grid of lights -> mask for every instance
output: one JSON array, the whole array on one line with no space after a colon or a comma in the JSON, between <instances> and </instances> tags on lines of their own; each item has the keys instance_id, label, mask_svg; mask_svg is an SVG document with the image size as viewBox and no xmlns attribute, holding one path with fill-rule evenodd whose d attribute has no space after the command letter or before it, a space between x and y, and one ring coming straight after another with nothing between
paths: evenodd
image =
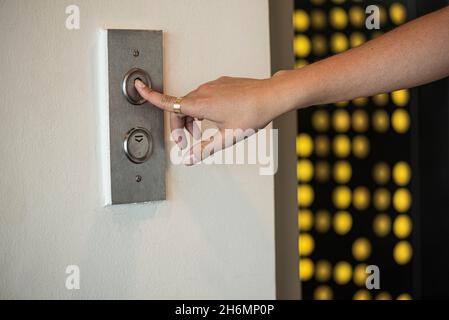
<instances>
[{"instance_id":1,"label":"grid of lights","mask_svg":"<svg viewBox=\"0 0 449 320\"><path fill-rule=\"evenodd\" d=\"M407 89L370 97L363 97L330 105L315 107L298 111L298 134L297 138L298 222L299 233L298 248L300 257L299 276L302 282L303 298L320 300L335 299L411 299L412 295L413 221L411 213L412 200L411 187L412 177L410 144L411 138L410 93ZM358 46L407 20L407 8L399 1L378 1L372 4L379 5L381 30L370 31L365 28L365 5L363 1L335 0L317 0L297 1L293 18L295 30L294 50L297 68ZM381 274L381 290L367 290L365 286L365 267L371 264L379 266Z\"/></svg>"}]
</instances>

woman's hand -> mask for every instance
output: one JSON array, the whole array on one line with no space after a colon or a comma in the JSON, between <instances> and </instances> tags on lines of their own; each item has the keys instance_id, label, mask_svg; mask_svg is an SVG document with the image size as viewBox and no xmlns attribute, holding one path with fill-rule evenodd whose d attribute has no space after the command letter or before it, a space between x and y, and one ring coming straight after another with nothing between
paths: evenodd
<instances>
[{"instance_id":1,"label":"woman's hand","mask_svg":"<svg viewBox=\"0 0 449 320\"><path fill-rule=\"evenodd\" d=\"M269 124L272 120L283 112L279 107L281 102L277 93L280 77L275 77L269 79L259 80L242 78L222 77L214 81L209 82L202 85L182 98L181 105L181 114L174 113L174 108L177 98L153 91L138 79L135 84L139 94L152 104L166 111L171 112L170 121L172 136L178 146L182 149L186 148L187 144L184 128L197 140L201 139L201 134L196 124L195 119L201 120L206 119L213 122L218 129L217 133L211 138L200 142L192 147L184 157L184 164L192 165L197 163L221 149L231 146L244 138L240 133L251 129L255 132ZM233 129L232 137L229 137L230 129Z\"/></svg>"}]
</instances>

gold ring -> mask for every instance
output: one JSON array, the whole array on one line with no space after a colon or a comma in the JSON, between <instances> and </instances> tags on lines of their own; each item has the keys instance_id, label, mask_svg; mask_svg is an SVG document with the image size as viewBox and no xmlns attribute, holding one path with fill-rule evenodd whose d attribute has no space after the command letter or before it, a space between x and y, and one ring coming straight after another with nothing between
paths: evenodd
<instances>
[{"instance_id":1,"label":"gold ring","mask_svg":"<svg viewBox=\"0 0 449 320\"><path fill-rule=\"evenodd\" d=\"M173 105L173 112L177 114L178 114L182 113L181 108L181 103L183 98L177 98L174 104Z\"/></svg>"}]
</instances>

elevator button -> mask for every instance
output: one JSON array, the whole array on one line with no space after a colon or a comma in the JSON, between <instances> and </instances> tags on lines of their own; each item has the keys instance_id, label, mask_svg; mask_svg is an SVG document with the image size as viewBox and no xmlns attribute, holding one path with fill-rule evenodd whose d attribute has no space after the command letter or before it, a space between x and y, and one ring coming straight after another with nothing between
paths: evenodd
<instances>
[{"instance_id":1,"label":"elevator button","mask_svg":"<svg viewBox=\"0 0 449 320\"><path fill-rule=\"evenodd\" d=\"M153 148L152 137L150 132L144 128L134 128L128 132L125 138L124 143L124 151L129 160L137 164L145 163L151 156Z\"/></svg>"},{"instance_id":2,"label":"elevator button","mask_svg":"<svg viewBox=\"0 0 449 320\"><path fill-rule=\"evenodd\" d=\"M134 105L140 105L145 104L146 100L140 96L135 87L135 81L138 79L145 83L150 89L152 86L150 77L147 72L141 69L137 68L133 68L127 72L123 80L122 89L123 93L129 102Z\"/></svg>"}]
</instances>

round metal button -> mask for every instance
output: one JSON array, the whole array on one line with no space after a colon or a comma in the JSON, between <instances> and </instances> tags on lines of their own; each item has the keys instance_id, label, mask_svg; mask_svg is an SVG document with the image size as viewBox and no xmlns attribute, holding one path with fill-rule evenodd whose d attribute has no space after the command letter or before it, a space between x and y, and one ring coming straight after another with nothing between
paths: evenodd
<instances>
[{"instance_id":1,"label":"round metal button","mask_svg":"<svg viewBox=\"0 0 449 320\"><path fill-rule=\"evenodd\" d=\"M137 164L141 164L147 161L151 156L153 150L152 137L150 132L144 128L137 127L131 130L127 133L124 142L124 151L129 160Z\"/></svg>"},{"instance_id":2,"label":"round metal button","mask_svg":"<svg viewBox=\"0 0 449 320\"><path fill-rule=\"evenodd\" d=\"M147 72L138 68L134 68L127 72L123 80L122 89L125 96L130 103L134 105L142 105L147 101L141 97L135 87L135 81L138 79L145 83L151 89L151 81L150 77Z\"/></svg>"}]
</instances>

